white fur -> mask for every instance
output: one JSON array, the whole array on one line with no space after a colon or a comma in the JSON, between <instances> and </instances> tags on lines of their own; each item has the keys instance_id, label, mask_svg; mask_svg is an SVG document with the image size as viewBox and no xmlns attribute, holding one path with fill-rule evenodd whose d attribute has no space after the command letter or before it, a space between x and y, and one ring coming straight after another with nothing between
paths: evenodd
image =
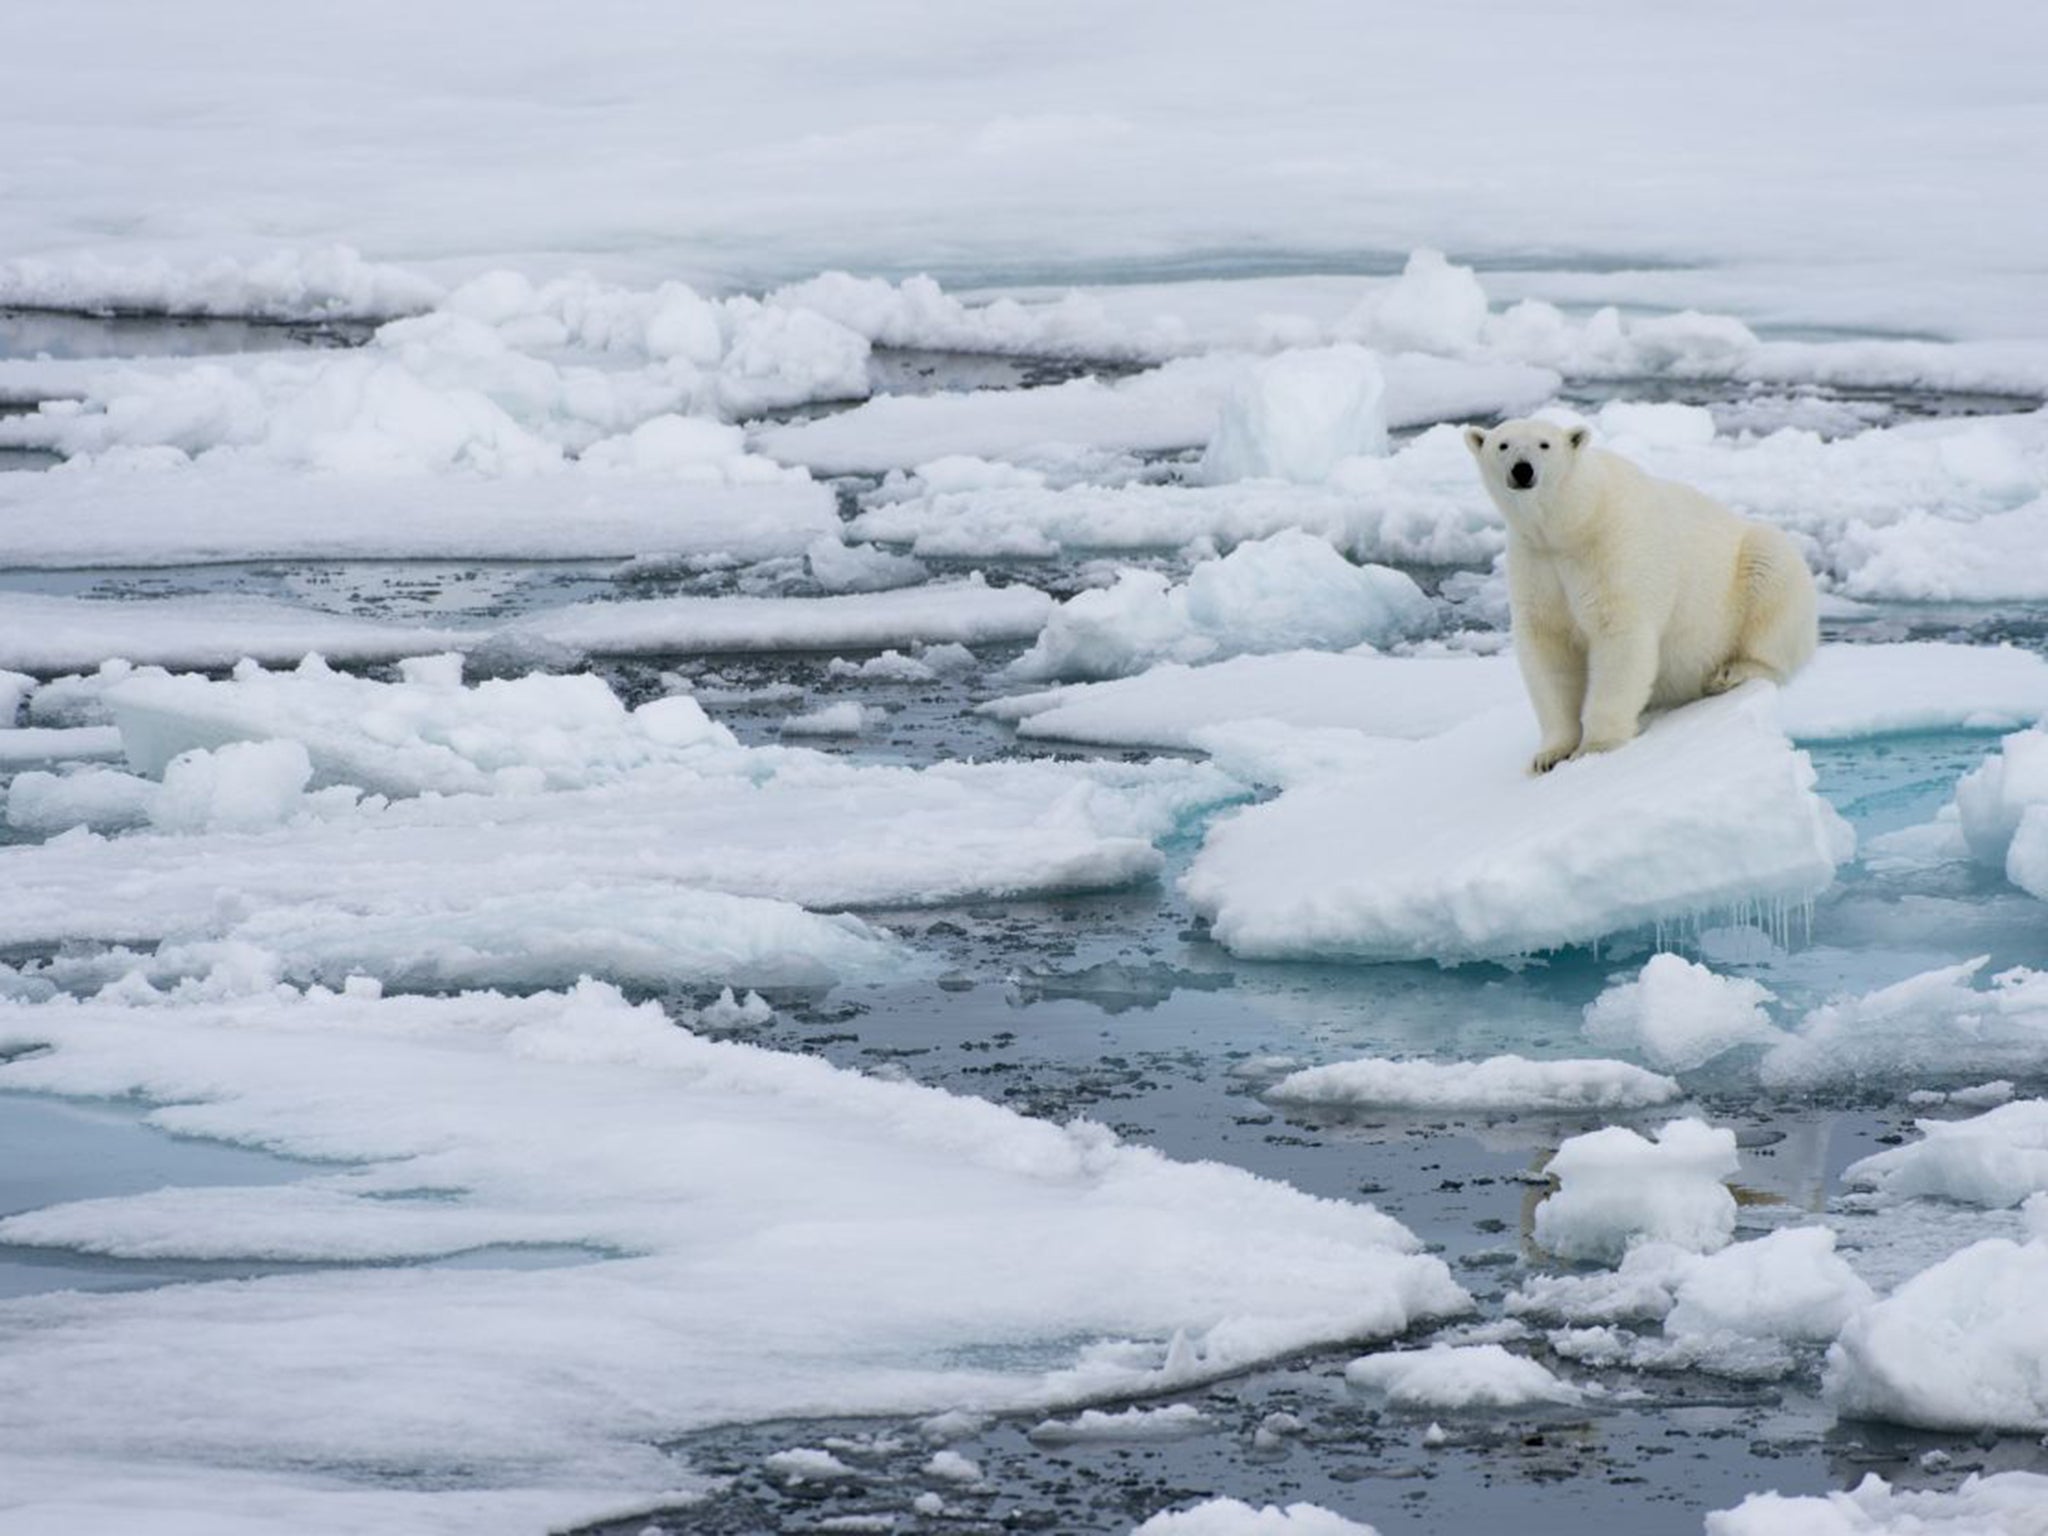
<instances>
[{"instance_id":1,"label":"white fur","mask_svg":"<svg viewBox=\"0 0 2048 1536\"><path fill-rule=\"evenodd\" d=\"M1782 682L1809 659L1817 644L1817 603L1813 581L1795 545L1776 528L1748 521L1687 486L1651 477L1623 457L1587 445L1587 430L1517 419L1492 430L1468 426L1464 437L1508 526L1507 562L1514 643L1543 737L1530 769L1541 773L1570 757L1614 749L1636 736L1644 708L1677 706L1760 677ZM1514 484L1515 465L1527 464L1531 484Z\"/></svg>"}]
</instances>

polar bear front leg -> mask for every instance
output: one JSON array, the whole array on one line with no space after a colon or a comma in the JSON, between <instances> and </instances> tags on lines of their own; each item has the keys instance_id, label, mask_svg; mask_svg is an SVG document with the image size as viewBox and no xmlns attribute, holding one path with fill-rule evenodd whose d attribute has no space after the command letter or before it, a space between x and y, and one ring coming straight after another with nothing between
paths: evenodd
<instances>
[{"instance_id":1,"label":"polar bear front leg","mask_svg":"<svg viewBox=\"0 0 2048 1536\"><path fill-rule=\"evenodd\" d=\"M1591 639L1588 649L1587 688L1580 744L1574 757L1617 749L1635 737L1655 683L1659 664L1658 637L1648 626L1616 625Z\"/></svg>"},{"instance_id":2,"label":"polar bear front leg","mask_svg":"<svg viewBox=\"0 0 2048 1536\"><path fill-rule=\"evenodd\" d=\"M1580 742L1580 716L1586 692L1586 656L1568 635L1556 630L1528 627L1515 631L1515 652L1543 735L1540 747L1530 763L1530 773L1542 774L1573 755Z\"/></svg>"}]
</instances>

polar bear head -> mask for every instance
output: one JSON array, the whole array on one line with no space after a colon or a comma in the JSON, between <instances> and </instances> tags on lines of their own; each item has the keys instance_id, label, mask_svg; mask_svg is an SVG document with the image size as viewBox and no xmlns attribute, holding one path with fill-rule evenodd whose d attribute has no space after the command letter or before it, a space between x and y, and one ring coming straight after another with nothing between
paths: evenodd
<instances>
[{"instance_id":1,"label":"polar bear head","mask_svg":"<svg viewBox=\"0 0 2048 1536\"><path fill-rule=\"evenodd\" d=\"M1469 425L1464 432L1464 440L1478 462L1484 483L1497 506L1512 523L1538 519L1559 504L1559 494L1571 480L1589 437L1588 429L1529 419L1516 419L1489 430Z\"/></svg>"}]
</instances>

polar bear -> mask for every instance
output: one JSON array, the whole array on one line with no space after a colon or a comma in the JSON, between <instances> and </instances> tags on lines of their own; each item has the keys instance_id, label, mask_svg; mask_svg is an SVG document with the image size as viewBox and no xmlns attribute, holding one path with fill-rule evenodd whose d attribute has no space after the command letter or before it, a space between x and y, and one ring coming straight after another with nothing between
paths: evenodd
<instances>
[{"instance_id":1,"label":"polar bear","mask_svg":"<svg viewBox=\"0 0 2048 1536\"><path fill-rule=\"evenodd\" d=\"M1588 446L1588 430L1535 420L1511 420L1491 430L1468 426L1463 435L1508 529L1507 562L1513 641L1543 736L1529 770L1541 774L1568 758L1615 749L1635 737L1644 708L1676 706L1761 677L1783 682L1812 656L1817 644L1817 600L1813 581L1793 541L1776 528L1748 521L1687 486L1653 477L1617 454Z\"/></svg>"}]
</instances>

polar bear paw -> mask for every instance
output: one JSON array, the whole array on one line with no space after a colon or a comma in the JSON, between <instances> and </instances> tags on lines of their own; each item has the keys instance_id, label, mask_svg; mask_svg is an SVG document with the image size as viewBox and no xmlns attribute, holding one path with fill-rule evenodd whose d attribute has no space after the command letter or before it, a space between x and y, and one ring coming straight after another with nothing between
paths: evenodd
<instances>
[{"instance_id":1,"label":"polar bear paw","mask_svg":"<svg viewBox=\"0 0 2048 1536\"><path fill-rule=\"evenodd\" d=\"M1560 763L1576 755L1578 743L1574 740L1546 742L1532 758L1528 770L1531 775L1541 775L1547 773Z\"/></svg>"}]
</instances>

